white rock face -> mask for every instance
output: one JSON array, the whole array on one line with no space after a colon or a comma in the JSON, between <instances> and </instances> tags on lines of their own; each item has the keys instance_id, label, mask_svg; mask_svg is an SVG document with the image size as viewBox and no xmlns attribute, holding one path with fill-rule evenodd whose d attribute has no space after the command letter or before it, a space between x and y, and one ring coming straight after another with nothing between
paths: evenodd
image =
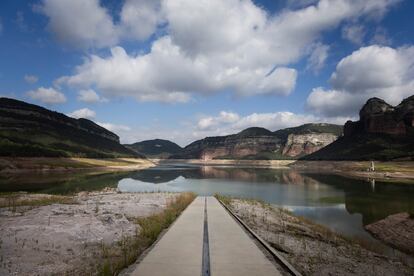
<instances>
[{"instance_id":1,"label":"white rock face","mask_svg":"<svg viewBox=\"0 0 414 276\"><path fill-rule=\"evenodd\" d=\"M311 133L307 134L290 134L287 139L287 141L283 149L283 155L288 155L286 156L294 157L312 153L328 145L338 139L338 136L328 133Z\"/></svg>"}]
</instances>

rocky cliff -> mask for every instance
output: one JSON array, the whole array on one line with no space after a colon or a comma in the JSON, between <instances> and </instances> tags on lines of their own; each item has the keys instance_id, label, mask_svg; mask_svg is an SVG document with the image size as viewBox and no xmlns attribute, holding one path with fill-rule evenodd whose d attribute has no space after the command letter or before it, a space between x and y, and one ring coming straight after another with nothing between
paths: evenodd
<instances>
[{"instance_id":1,"label":"rocky cliff","mask_svg":"<svg viewBox=\"0 0 414 276\"><path fill-rule=\"evenodd\" d=\"M328 145L338 139L337 135L330 133L309 133L307 134L291 134L289 135L285 144L283 148L282 154L286 156L293 157L301 156L303 155L307 155L319 150L324 147Z\"/></svg>"},{"instance_id":2,"label":"rocky cliff","mask_svg":"<svg viewBox=\"0 0 414 276\"><path fill-rule=\"evenodd\" d=\"M91 157L99 157L138 156L134 152L119 144L119 137L115 134L87 119L77 119L71 118L63 114L49 110L39 106L8 98L0 98L0 156L68 156Z\"/></svg>"},{"instance_id":3,"label":"rocky cliff","mask_svg":"<svg viewBox=\"0 0 414 276\"><path fill-rule=\"evenodd\" d=\"M395 107L378 98L372 98L368 100L362 108L359 114L360 120L355 122L349 121L344 125L344 136L327 147L304 158L306 159L335 160L365 160L376 159L380 160L403 159L414 159L414 95L402 101L402 102Z\"/></svg>"},{"instance_id":4,"label":"rocky cliff","mask_svg":"<svg viewBox=\"0 0 414 276\"><path fill-rule=\"evenodd\" d=\"M280 130L275 132L262 128L255 127L244 130L237 134L225 136L209 137L194 142L184 148L181 153L172 156L171 158L184 159L201 159L205 160L220 159L293 159L313 152L336 140L342 131L342 126L326 124L309 124L298 127Z\"/></svg>"}]
</instances>

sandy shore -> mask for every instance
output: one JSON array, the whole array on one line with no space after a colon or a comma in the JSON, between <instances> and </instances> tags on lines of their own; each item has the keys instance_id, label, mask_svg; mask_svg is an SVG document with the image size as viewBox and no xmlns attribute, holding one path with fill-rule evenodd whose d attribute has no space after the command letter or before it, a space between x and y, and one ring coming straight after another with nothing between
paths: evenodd
<instances>
[{"instance_id":1,"label":"sandy shore","mask_svg":"<svg viewBox=\"0 0 414 276\"><path fill-rule=\"evenodd\" d=\"M112 190L108 191L90 193L82 192L70 199L69 204L52 204L44 206L17 207L10 203L8 207L0 208L0 275L84 275L95 274L98 269L100 258L106 248L126 237L136 235L140 227L131 220L138 217L146 217L162 211L179 194L163 193L142 194L136 193L118 193ZM60 201L68 197L54 197L50 195L28 194L21 194L14 200L17 205L23 201L41 203L48 200L55 200ZM8 198L0 202L4 207Z\"/></svg>"},{"instance_id":2,"label":"sandy shore","mask_svg":"<svg viewBox=\"0 0 414 276\"><path fill-rule=\"evenodd\" d=\"M334 233L322 226L314 224L304 219L293 216L288 211L254 201L231 199L227 199L226 204L256 232L279 252L304 275L406 275L413 275L414 268L406 265L396 258L392 259L373 249L368 250L367 248L356 241L351 240Z\"/></svg>"},{"instance_id":3,"label":"sandy shore","mask_svg":"<svg viewBox=\"0 0 414 276\"><path fill-rule=\"evenodd\" d=\"M16 174L36 172L54 172L99 171L105 172L116 171L130 171L143 169L155 166L153 162L146 159L130 158L104 159L78 158L60 158L32 157L34 158L18 157L13 158L7 157L0 157L0 174Z\"/></svg>"}]
</instances>

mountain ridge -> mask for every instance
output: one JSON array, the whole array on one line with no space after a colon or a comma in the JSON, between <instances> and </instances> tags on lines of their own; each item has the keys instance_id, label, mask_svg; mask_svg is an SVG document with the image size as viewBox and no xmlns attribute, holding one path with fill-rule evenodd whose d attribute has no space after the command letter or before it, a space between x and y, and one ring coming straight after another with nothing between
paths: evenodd
<instances>
[{"instance_id":1,"label":"mountain ridge","mask_svg":"<svg viewBox=\"0 0 414 276\"><path fill-rule=\"evenodd\" d=\"M119 137L115 134L108 130L87 119L75 119L58 112L50 110L40 106L13 99L0 97L0 156L43 157L82 157L103 158L126 157L144 157L126 148L119 143Z\"/></svg>"}]
</instances>

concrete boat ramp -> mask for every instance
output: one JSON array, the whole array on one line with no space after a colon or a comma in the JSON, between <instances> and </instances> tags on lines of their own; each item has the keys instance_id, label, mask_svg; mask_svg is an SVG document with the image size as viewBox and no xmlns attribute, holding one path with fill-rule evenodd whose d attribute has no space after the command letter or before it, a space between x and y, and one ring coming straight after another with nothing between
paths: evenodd
<instances>
[{"instance_id":1,"label":"concrete boat ramp","mask_svg":"<svg viewBox=\"0 0 414 276\"><path fill-rule=\"evenodd\" d=\"M147 276L169 276L228 275L248 276L261 275L286 275L286 273L282 274L276 264L271 261L242 227L214 197L197 197L186 209L170 228L141 261L130 275Z\"/></svg>"}]
</instances>

